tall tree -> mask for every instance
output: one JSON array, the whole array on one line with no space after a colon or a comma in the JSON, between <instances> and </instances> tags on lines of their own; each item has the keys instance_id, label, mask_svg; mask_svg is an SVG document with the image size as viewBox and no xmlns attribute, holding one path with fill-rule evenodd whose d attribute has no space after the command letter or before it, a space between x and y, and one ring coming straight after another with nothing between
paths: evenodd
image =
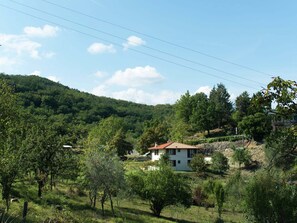
<instances>
[{"instance_id":1,"label":"tall tree","mask_svg":"<svg viewBox=\"0 0 297 223\"><path fill-rule=\"evenodd\" d=\"M64 156L65 152L63 146L63 140L62 136L56 134L56 131L50 125L50 123L40 121L34 124L29 131L28 137L26 139L25 144L27 153L26 156L27 165L29 170L34 172L36 181L38 185L38 197L41 197L44 186L45 186L49 176L56 174L61 167L65 164L66 160Z\"/></svg>"},{"instance_id":2,"label":"tall tree","mask_svg":"<svg viewBox=\"0 0 297 223\"><path fill-rule=\"evenodd\" d=\"M175 107L176 114L177 118L182 120L187 124L189 124L193 109L192 98L188 90L184 95L182 95L180 99L176 102Z\"/></svg>"},{"instance_id":3,"label":"tall tree","mask_svg":"<svg viewBox=\"0 0 297 223\"><path fill-rule=\"evenodd\" d=\"M149 122L148 121L147 125L144 130L143 134L139 137L138 142L138 151L142 153L147 152L149 147L151 147L156 143L158 144L167 142L169 138L169 125L167 121L159 120L153 120Z\"/></svg>"},{"instance_id":4,"label":"tall tree","mask_svg":"<svg viewBox=\"0 0 297 223\"><path fill-rule=\"evenodd\" d=\"M250 106L251 100L247 91L245 91L237 97L235 101L235 112L233 113L233 117L237 123L241 121L243 117L247 116L248 114L248 110Z\"/></svg>"},{"instance_id":5,"label":"tall tree","mask_svg":"<svg viewBox=\"0 0 297 223\"><path fill-rule=\"evenodd\" d=\"M193 107L192 114L190 118L191 124L194 130L197 131L203 131L207 130L209 134L209 132L211 127L212 122L211 124L212 118L211 120L211 115L209 107L209 101L206 94L202 93L198 93L193 96L192 97L192 103Z\"/></svg>"},{"instance_id":6,"label":"tall tree","mask_svg":"<svg viewBox=\"0 0 297 223\"><path fill-rule=\"evenodd\" d=\"M7 210L9 209L10 201L10 196L13 184L16 178L21 172L22 162L21 158L23 154L22 147L23 134L21 121L19 111L19 107L16 105L17 103L16 97L11 86L7 83L0 80L0 183L2 187L2 199L5 200Z\"/></svg>"},{"instance_id":7,"label":"tall tree","mask_svg":"<svg viewBox=\"0 0 297 223\"><path fill-rule=\"evenodd\" d=\"M209 99L211 104L214 106L214 111L213 109L212 114L214 118L216 123L219 128L227 124L230 119L232 110L232 104L230 100L230 96L227 90L223 84L218 84L217 87L213 87L213 88L210 93Z\"/></svg>"},{"instance_id":8,"label":"tall tree","mask_svg":"<svg viewBox=\"0 0 297 223\"><path fill-rule=\"evenodd\" d=\"M270 132L272 128L271 125L271 117L263 113L255 113L257 114L247 116L243 118L241 122L239 122L238 129L239 127L239 131L243 133L249 137L254 139L256 141L261 142L264 138L265 136L269 135Z\"/></svg>"},{"instance_id":9,"label":"tall tree","mask_svg":"<svg viewBox=\"0 0 297 223\"><path fill-rule=\"evenodd\" d=\"M267 109L271 109L271 104L274 103L276 104L275 109L277 113L283 116L287 117L293 115L291 114L296 114L297 108L297 82L295 81L289 80L285 80L279 77L275 77L267 86L267 88L262 92L264 101L265 103L266 101Z\"/></svg>"},{"instance_id":10,"label":"tall tree","mask_svg":"<svg viewBox=\"0 0 297 223\"><path fill-rule=\"evenodd\" d=\"M121 129L119 129L116 133L114 137L112 139L108 144L107 146L112 150L115 151L118 155L119 156L123 156L127 154L128 153L132 152L133 148L133 145L129 142L126 140L126 136L123 130Z\"/></svg>"}]
</instances>

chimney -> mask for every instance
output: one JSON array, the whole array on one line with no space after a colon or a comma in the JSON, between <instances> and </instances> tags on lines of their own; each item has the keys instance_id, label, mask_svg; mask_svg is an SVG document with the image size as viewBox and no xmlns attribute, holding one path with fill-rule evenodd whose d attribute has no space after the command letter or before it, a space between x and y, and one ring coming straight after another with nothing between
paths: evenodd
<instances>
[{"instance_id":1,"label":"chimney","mask_svg":"<svg viewBox=\"0 0 297 223\"><path fill-rule=\"evenodd\" d=\"M157 143L155 141L155 149L157 147Z\"/></svg>"}]
</instances>

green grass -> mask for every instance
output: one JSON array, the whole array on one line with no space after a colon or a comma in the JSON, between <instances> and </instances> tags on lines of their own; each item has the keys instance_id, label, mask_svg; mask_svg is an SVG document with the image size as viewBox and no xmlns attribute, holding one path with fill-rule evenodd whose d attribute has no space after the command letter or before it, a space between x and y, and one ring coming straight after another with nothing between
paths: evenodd
<instances>
[{"instance_id":1,"label":"green grass","mask_svg":"<svg viewBox=\"0 0 297 223\"><path fill-rule=\"evenodd\" d=\"M29 201L27 220L27 222L33 223L48 222L61 222L78 223L83 222L87 223L104 222L118 223L122 222L135 223L149 223L154 222L159 223L182 222L180 223L209 222L214 222L217 216L216 209L212 208L207 209L200 207L192 206L191 208L187 209L177 206L171 206L164 209L161 214L160 218L153 216L150 210L148 202L137 199L130 199L119 197L114 198L114 202L116 217L113 217L111 211L109 203L106 201L106 216L103 216L100 208L91 208L88 203L89 201L87 195L79 196L76 189L69 189L70 187L65 183L59 183L55 189L51 191L47 187L41 199L37 197L37 189L36 185L28 182L24 182L20 183L16 183L14 188L13 195L19 198L19 203L12 203L8 214L16 218L14 222L20 222L22 214L22 207L25 200ZM236 212L231 212L231 207L224 210L222 216L225 222L244 222L244 218L243 214ZM4 207L4 203L0 203L0 210ZM58 206L64 209L61 211L57 209Z\"/></svg>"}]
</instances>

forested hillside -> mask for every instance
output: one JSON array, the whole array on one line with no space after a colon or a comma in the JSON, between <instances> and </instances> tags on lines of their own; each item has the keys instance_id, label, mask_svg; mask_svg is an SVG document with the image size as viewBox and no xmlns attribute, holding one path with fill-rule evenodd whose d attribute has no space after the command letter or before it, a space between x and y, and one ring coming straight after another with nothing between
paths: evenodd
<instances>
[{"instance_id":1,"label":"forested hillside","mask_svg":"<svg viewBox=\"0 0 297 223\"><path fill-rule=\"evenodd\" d=\"M148 120L154 119L154 117L162 118L162 117L172 113L172 106L168 105L163 105L151 106L103 97L98 97L94 95L76 90L63 85L38 76L8 75L4 74L0 74L0 79L4 79L11 85L12 85L17 96L20 104L25 109L23 113L29 113L52 122L59 123L67 123L72 132L76 130L81 133L93 124L97 123L101 120L111 116L117 116L123 118L127 129L125 130L130 130L137 137L142 133L143 123Z\"/></svg>"}]
</instances>

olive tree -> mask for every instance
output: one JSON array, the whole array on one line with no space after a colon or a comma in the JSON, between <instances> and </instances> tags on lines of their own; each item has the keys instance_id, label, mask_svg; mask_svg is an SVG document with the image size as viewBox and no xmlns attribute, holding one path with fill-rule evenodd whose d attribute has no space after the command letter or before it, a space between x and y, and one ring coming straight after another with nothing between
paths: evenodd
<instances>
[{"instance_id":1,"label":"olive tree","mask_svg":"<svg viewBox=\"0 0 297 223\"><path fill-rule=\"evenodd\" d=\"M122 163L119 159L116 153L104 151L101 147L98 148L93 148L88 150L84 158L84 165L85 175L87 187L89 189L91 202L93 207L97 206L96 205L96 201L98 192L101 192L101 196L100 200L101 204L102 212L104 215L104 204L107 199L109 199L113 215L114 212L112 196L118 194L119 190L124 188L124 182L125 184L124 175L124 169Z\"/></svg>"}]
</instances>

